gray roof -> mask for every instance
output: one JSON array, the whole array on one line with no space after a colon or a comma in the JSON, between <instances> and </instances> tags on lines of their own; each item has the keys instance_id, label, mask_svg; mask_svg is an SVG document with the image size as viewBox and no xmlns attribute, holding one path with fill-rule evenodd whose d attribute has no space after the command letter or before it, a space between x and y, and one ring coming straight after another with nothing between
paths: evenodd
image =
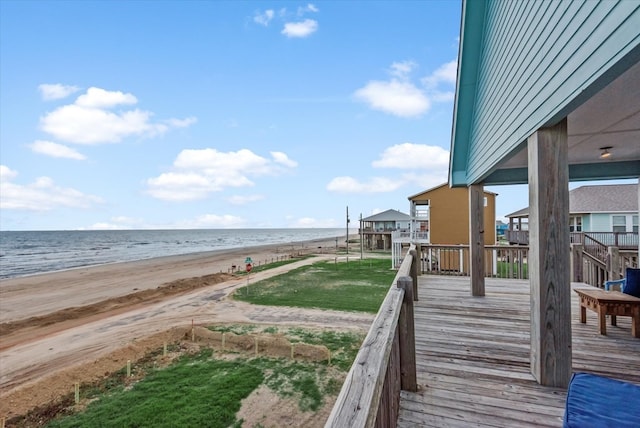
<instances>
[{"instance_id":1,"label":"gray roof","mask_svg":"<svg viewBox=\"0 0 640 428\"><path fill-rule=\"evenodd\" d=\"M364 221L408 221L412 218L409 215L393 209L390 209L385 211L362 219Z\"/></svg>"},{"instance_id":2,"label":"gray roof","mask_svg":"<svg viewBox=\"0 0 640 428\"><path fill-rule=\"evenodd\" d=\"M592 185L579 187L569 192L570 202L570 213L623 212L638 212L638 184L619 184L617 185ZM528 216L529 210L527 207L510 214L505 217L519 217Z\"/></svg>"}]
</instances>

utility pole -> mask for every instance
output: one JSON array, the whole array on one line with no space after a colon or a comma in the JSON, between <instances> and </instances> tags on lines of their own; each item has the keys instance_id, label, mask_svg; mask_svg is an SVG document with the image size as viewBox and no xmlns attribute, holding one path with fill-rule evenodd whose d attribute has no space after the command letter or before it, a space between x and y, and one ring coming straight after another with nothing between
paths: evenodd
<instances>
[{"instance_id":1,"label":"utility pole","mask_svg":"<svg viewBox=\"0 0 640 428\"><path fill-rule=\"evenodd\" d=\"M360 215L359 223L360 233L360 251L361 259L360 258L361 262L363 258L363 226L362 219L363 221L362 214L361 212Z\"/></svg>"},{"instance_id":2,"label":"utility pole","mask_svg":"<svg viewBox=\"0 0 640 428\"><path fill-rule=\"evenodd\" d=\"M346 250L347 256L349 253L349 222L350 224L348 205L346 208Z\"/></svg>"}]
</instances>

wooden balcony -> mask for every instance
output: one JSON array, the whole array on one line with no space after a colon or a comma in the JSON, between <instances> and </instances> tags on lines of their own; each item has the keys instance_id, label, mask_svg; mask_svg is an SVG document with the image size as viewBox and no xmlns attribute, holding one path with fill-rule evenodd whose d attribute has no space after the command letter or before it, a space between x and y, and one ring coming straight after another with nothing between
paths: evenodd
<instances>
[{"instance_id":1,"label":"wooden balcony","mask_svg":"<svg viewBox=\"0 0 640 428\"><path fill-rule=\"evenodd\" d=\"M414 304L418 393L402 391L398 421L399 427L545 427L561 427L567 390L539 385L531 374L529 366L530 340L530 297L528 280L486 278L486 297L471 297L468 277L424 275L418 278L418 300ZM572 292L572 332L573 370L593 373L640 384L640 340L631 337L631 323L628 317L619 317L617 327L608 327L606 337L598 333L596 313L587 312L587 324L580 324L577 294ZM575 282L572 286L586 286Z\"/></svg>"}]
</instances>

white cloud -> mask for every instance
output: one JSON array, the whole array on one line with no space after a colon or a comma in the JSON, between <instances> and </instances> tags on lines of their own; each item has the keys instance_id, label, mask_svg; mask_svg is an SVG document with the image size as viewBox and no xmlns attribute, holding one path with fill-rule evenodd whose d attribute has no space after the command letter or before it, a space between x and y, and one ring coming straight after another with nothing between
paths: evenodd
<instances>
[{"instance_id":1,"label":"white cloud","mask_svg":"<svg viewBox=\"0 0 640 428\"><path fill-rule=\"evenodd\" d=\"M276 163L283 165L290 168L294 168L298 166L297 162L290 159L289 158L285 153L281 152L270 152L271 155Z\"/></svg>"},{"instance_id":2,"label":"white cloud","mask_svg":"<svg viewBox=\"0 0 640 428\"><path fill-rule=\"evenodd\" d=\"M81 208L88 208L96 204L103 202L101 198L93 195L88 195L72 188L66 188L55 185L52 179L48 177L39 177L33 183L26 185L17 184L10 181L17 176L16 172L3 165L0 168L0 175L2 179L0 182L0 208L5 209L10 209L34 211L48 211L62 207Z\"/></svg>"},{"instance_id":3,"label":"white cloud","mask_svg":"<svg viewBox=\"0 0 640 428\"><path fill-rule=\"evenodd\" d=\"M287 227L294 228L334 228L339 226L338 222L333 219L317 219L310 217L304 217L302 218L289 220Z\"/></svg>"},{"instance_id":4,"label":"white cloud","mask_svg":"<svg viewBox=\"0 0 640 428\"><path fill-rule=\"evenodd\" d=\"M274 10L270 9L268 9L263 12L259 12L259 11L255 13L253 20L257 23L264 26L268 26L269 22L273 19L274 15Z\"/></svg>"},{"instance_id":5,"label":"white cloud","mask_svg":"<svg viewBox=\"0 0 640 428\"><path fill-rule=\"evenodd\" d=\"M403 62L396 62L392 63L389 73L394 76L401 79L407 79L412 70L416 67L416 63L412 61L405 61Z\"/></svg>"},{"instance_id":6,"label":"white cloud","mask_svg":"<svg viewBox=\"0 0 640 428\"><path fill-rule=\"evenodd\" d=\"M355 97L367 103L371 108L398 116L403 117L410 117L419 116L429 110L431 104L429 100L423 92L411 83L393 79L390 81L371 81L364 87L355 92Z\"/></svg>"},{"instance_id":7,"label":"white cloud","mask_svg":"<svg viewBox=\"0 0 640 428\"><path fill-rule=\"evenodd\" d=\"M188 127L198 122L196 117L187 117L189 118L181 119L174 119L176 118L169 119L164 122L170 126L176 128L183 128Z\"/></svg>"},{"instance_id":8,"label":"white cloud","mask_svg":"<svg viewBox=\"0 0 640 428\"><path fill-rule=\"evenodd\" d=\"M64 145L59 144L49 141L40 140L36 140L35 142L29 145L29 146L33 152L57 158L65 158L77 160L85 160L86 156L83 155L75 150Z\"/></svg>"},{"instance_id":9,"label":"white cloud","mask_svg":"<svg viewBox=\"0 0 640 428\"><path fill-rule=\"evenodd\" d=\"M38 88L44 101L61 99L66 97L80 90L80 88L75 86L66 85L58 84L42 84L38 86Z\"/></svg>"},{"instance_id":10,"label":"white cloud","mask_svg":"<svg viewBox=\"0 0 640 428\"><path fill-rule=\"evenodd\" d=\"M307 19L300 22L291 22L285 23L284 28L281 33L290 38L302 38L307 37L317 31L318 27L317 21L311 19Z\"/></svg>"},{"instance_id":11,"label":"white cloud","mask_svg":"<svg viewBox=\"0 0 640 428\"><path fill-rule=\"evenodd\" d=\"M130 227L123 227L122 225L118 224L103 222L97 222L99 223L95 223L87 228L81 228L81 230L117 230L130 229Z\"/></svg>"},{"instance_id":12,"label":"white cloud","mask_svg":"<svg viewBox=\"0 0 640 428\"><path fill-rule=\"evenodd\" d=\"M343 193L381 193L394 191L403 186L411 184L429 188L446 182L449 158L448 151L438 146L432 146L408 143L391 146L384 150L379 159L372 162L372 166L378 168L393 168L419 171L419 173L409 172L393 178L383 177L376 177L364 181L348 176L334 178L327 186L328 191Z\"/></svg>"},{"instance_id":13,"label":"white cloud","mask_svg":"<svg viewBox=\"0 0 640 428\"><path fill-rule=\"evenodd\" d=\"M364 182L359 181L354 178L346 176L334 178L327 186L327 190L329 191L341 193L381 193L390 192L396 190L404 184L404 181L381 177L376 177Z\"/></svg>"},{"instance_id":14,"label":"white cloud","mask_svg":"<svg viewBox=\"0 0 640 428\"><path fill-rule=\"evenodd\" d=\"M5 165L0 165L0 181L10 180L16 177L18 174L16 171L12 170L8 167Z\"/></svg>"},{"instance_id":15,"label":"white cloud","mask_svg":"<svg viewBox=\"0 0 640 428\"><path fill-rule=\"evenodd\" d=\"M90 108L108 108L123 104L127 105L136 104L138 101L136 97L129 93L124 93L120 91L109 91L95 87L90 87L85 94L81 95L76 99L75 104L78 106Z\"/></svg>"},{"instance_id":16,"label":"white cloud","mask_svg":"<svg viewBox=\"0 0 640 428\"><path fill-rule=\"evenodd\" d=\"M445 170L431 171L423 173L406 173L402 175L402 180L405 184L410 185L414 185L423 189L428 189L447 183L448 169L443 169Z\"/></svg>"},{"instance_id":17,"label":"white cloud","mask_svg":"<svg viewBox=\"0 0 640 428\"><path fill-rule=\"evenodd\" d=\"M273 161L260 156L247 149L242 149L236 152L220 152L215 149L206 149L185 149L180 152L173 163L173 170L147 180L148 193L155 198L172 201L181 201L203 199L211 193L220 191L230 187L245 187L255 185L251 178L269 175L278 175L296 166L296 162L289 159L286 154L279 152L272 152Z\"/></svg>"},{"instance_id":18,"label":"white cloud","mask_svg":"<svg viewBox=\"0 0 640 428\"><path fill-rule=\"evenodd\" d=\"M422 169L438 169L447 170L449 162L449 152L442 147L408 143L403 143L386 148L382 154L380 159L372 162L372 166L378 168Z\"/></svg>"},{"instance_id":19,"label":"white cloud","mask_svg":"<svg viewBox=\"0 0 640 428\"><path fill-rule=\"evenodd\" d=\"M439 68L430 75L422 79L423 84L429 88L437 87L440 83L443 83L451 85L455 85L457 77L457 60L453 60L440 66Z\"/></svg>"},{"instance_id":20,"label":"white cloud","mask_svg":"<svg viewBox=\"0 0 640 428\"><path fill-rule=\"evenodd\" d=\"M59 107L40 118L40 128L57 139L68 143L85 144L116 143L130 136L151 137L164 134L172 128L188 126L196 122L196 118L177 119L171 118L162 123L153 123L151 119L154 113L137 109L114 112L108 109L120 105L127 105L136 104L137 100L135 96L118 91L107 91L103 89L92 87L84 94L79 96L74 103Z\"/></svg>"},{"instance_id":21,"label":"white cloud","mask_svg":"<svg viewBox=\"0 0 640 428\"><path fill-rule=\"evenodd\" d=\"M199 216L192 220L183 221L177 224L178 228L188 228L192 229L203 228L239 228L243 227L247 224L246 220L238 216L228 215L205 214L200 216Z\"/></svg>"},{"instance_id":22,"label":"white cloud","mask_svg":"<svg viewBox=\"0 0 640 428\"><path fill-rule=\"evenodd\" d=\"M307 13L315 13L319 12L319 9L313 4L310 3L303 7L298 7L297 13L299 17Z\"/></svg>"},{"instance_id":23,"label":"white cloud","mask_svg":"<svg viewBox=\"0 0 640 428\"><path fill-rule=\"evenodd\" d=\"M444 64L430 75L420 80L422 87L417 86L410 77L411 72L418 66L414 61L393 62L388 72L391 76L390 80L385 81L375 80L370 81L362 88L356 90L354 94L355 98L368 104L370 108L401 117L416 117L425 113L430 109L432 102L451 102L454 98L453 91L441 88L442 85L456 85L457 61L455 60Z\"/></svg>"},{"instance_id":24,"label":"white cloud","mask_svg":"<svg viewBox=\"0 0 640 428\"><path fill-rule=\"evenodd\" d=\"M147 224L146 226L141 218L135 218L124 216L116 216L111 218L109 222L98 222L86 228L80 228L83 230L87 229L90 230L115 230L138 229L142 229L149 228Z\"/></svg>"},{"instance_id":25,"label":"white cloud","mask_svg":"<svg viewBox=\"0 0 640 428\"><path fill-rule=\"evenodd\" d=\"M435 91L430 94L430 99L434 101L435 102L450 102L454 101L455 97L455 92L451 91L439 92L441 91Z\"/></svg>"}]
</instances>

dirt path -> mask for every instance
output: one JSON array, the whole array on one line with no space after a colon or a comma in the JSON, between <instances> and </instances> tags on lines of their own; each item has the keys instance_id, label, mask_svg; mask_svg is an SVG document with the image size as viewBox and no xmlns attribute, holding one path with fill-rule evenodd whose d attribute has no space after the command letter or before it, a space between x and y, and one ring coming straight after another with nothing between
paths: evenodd
<instances>
[{"instance_id":1,"label":"dirt path","mask_svg":"<svg viewBox=\"0 0 640 428\"><path fill-rule=\"evenodd\" d=\"M86 364L151 336L156 337L156 346L162 346L163 333L174 327L194 324L241 323L338 328L366 331L374 316L369 314L306 309L256 306L228 299L229 294L247 283L246 276L204 286L182 294L154 295L150 299L137 300L131 299L131 305L116 307L103 311L83 311L81 316L62 324L58 323L47 327L18 329L3 335L0 353L0 418L17 415L40 403L33 396L38 384L47 379L47 387L56 390L52 380L55 373L82 365L82 370L91 370L91 365ZM256 281L277 275L303 265L315 262L319 258L311 258L252 275L250 281ZM68 391L70 385L58 385L58 391ZM101 365L95 364L95 371L105 370ZM199 281L198 276L181 282ZM60 382L69 382L68 377L62 377ZM30 394L27 401L21 394ZM40 308L30 313L42 313ZM86 377L92 373L82 373Z\"/></svg>"}]
</instances>

